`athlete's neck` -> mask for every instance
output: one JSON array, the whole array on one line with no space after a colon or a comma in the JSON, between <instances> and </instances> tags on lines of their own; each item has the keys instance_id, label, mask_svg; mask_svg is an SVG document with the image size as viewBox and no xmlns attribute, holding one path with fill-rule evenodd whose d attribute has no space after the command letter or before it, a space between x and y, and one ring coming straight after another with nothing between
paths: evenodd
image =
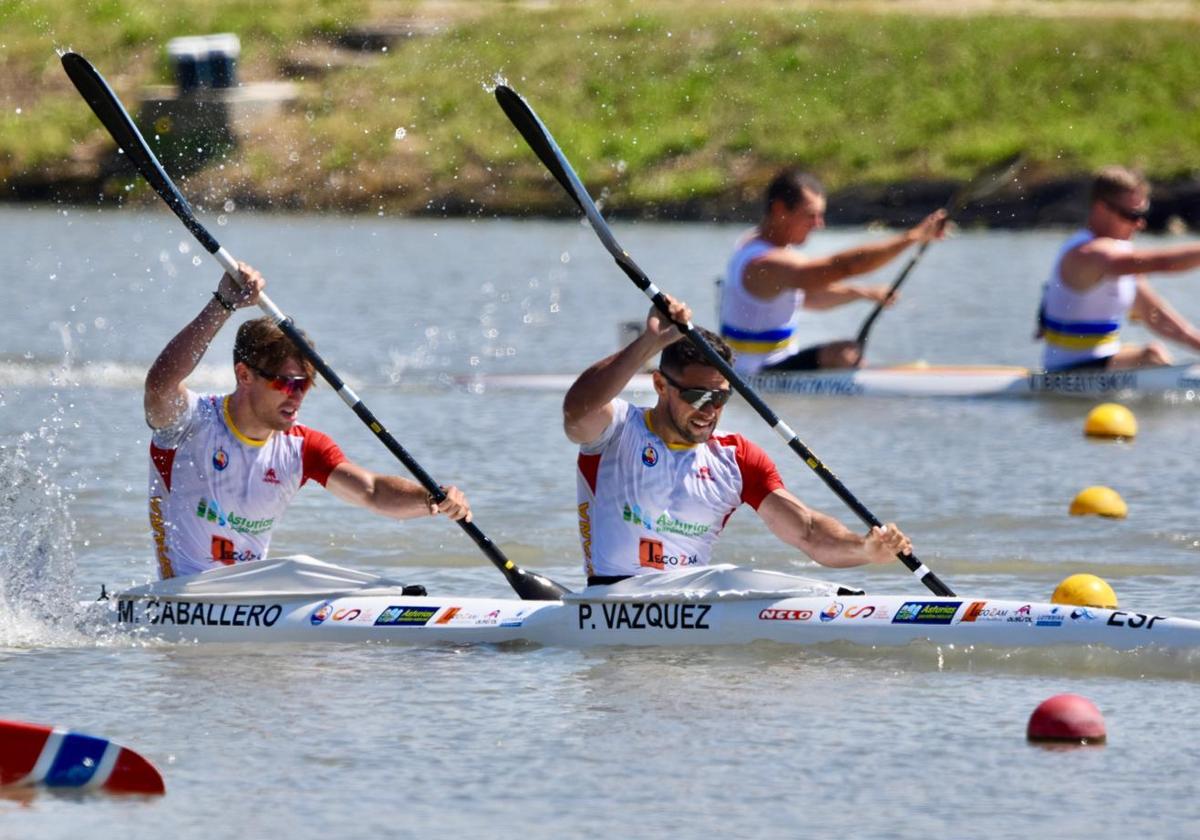
<instances>
[{"instance_id":1,"label":"athlete's neck","mask_svg":"<svg viewBox=\"0 0 1200 840\"><path fill-rule=\"evenodd\" d=\"M227 397L224 404L224 408L226 420L232 426L231 430L237 437L247 439L248 443L257 444L264 442L273 434L273 430L267 425L256 419L249 403L248 395L239 389Z\"/></svg>"},{"instance_id":2,"label":"athlete's neck","mask_svg":"<svg viewBox=\"0 0 1200 840\"><path fill-rule=\"evenodd\" d=\"M761 221L756 229L756 237L777 247L786 247L791 244L788 232L782 223L774 223L771 217L767 216Z\"/></svg>"}]
</instances>

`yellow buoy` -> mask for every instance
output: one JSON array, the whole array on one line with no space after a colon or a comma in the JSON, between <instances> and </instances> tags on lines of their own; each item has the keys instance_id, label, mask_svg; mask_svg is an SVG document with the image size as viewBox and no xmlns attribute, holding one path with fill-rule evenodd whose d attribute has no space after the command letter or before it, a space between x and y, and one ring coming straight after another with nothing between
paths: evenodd
<instances>
[{"instance_id":1,"label":"yellow buoy","mask_svg":"<svg viewBox=\"0 0 1200 840\"><path fill-rule=\"evenodd\" d=\"M1114 591L1108 583L1095 575L1081 573L1072 575L1062 581L1055 590L1052 596L1052 603L1058 604L1113 609L1119 605Z\"/></svg>"},{"instance_id":2,"label":"yellow buoy","mask_svg":"<svg viewBox=\"0 0 1200 840\"><path fill-rule=\"evenodd\" d=\"M1132 412L1124 406L1114 403L1104 403L1097 406L1089 412L1085 421L1084 430L1085 435L1094 437L1115 438L1134 438L1137 433L1137 421Z\"/></svg>"},{"instance_id":3,"label":"yellow buoy","mask_svg":"<svg viewBox=\"0 0 1200 840\"><path fill-rule=\"evenodd\" d=\"M1116 491L1106 486L1094 486L1083 489L1073 500L1069 508L1069 514L1074 516L1095 515L1112 518L1125 518L1127 514L1127 505Z\"/></svg>"}]
</instances>

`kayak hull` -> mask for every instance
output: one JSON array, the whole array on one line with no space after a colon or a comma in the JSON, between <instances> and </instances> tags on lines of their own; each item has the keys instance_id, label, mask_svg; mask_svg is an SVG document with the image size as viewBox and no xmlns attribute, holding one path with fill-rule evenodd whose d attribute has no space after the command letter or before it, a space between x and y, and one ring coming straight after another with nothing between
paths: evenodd
<instances>
[{"instance_id":1,"label":"kayak hull","mask_svg":"<svg viewBox=\"0 0 1200 840\"><path fill-rule=\"evenodd\" d=\"M762 392L820 396L1013 397L1093 397L1119 395L1159 395L1171 392L1200 392L1200 365L1181 365L1118 371L1089 370L1053 373L1017 367L913 364L852 370L799 373L760 374L749 379L751 386Z\"/></svg>"},{"instance_id":2,"label":"kayak hull","mask_svg":"<svg viewBox=\"0 0 1200 840\"><path fill-rule=\"evenodd\" d=\"M718 569L704 572L706 589L684 586L671 590L653 589L667 576L610 587L593 587L559 601L524 601L515 599L404 595L400 587L358 572L351 591L283 591L277 580L256 590L243 585L225 589L167 582L138 588L91 606L99 619L129 633L172 641L282 643L497 644L518 642L577 648L617 645L639 646L742 645L762 640L795 646L842 642L870 646L897 646L923 639L938 644L1034 647L1061 645L1102 645L1119 650L1150 646L1200 649L1200 622L1129 609L1111 610L1007 599L841 594L829 583L824 591L802 596L748 589L742 576L734 588ZM340 569L308 558L288 558L278 567L283 570ZM737 571L779 587L804 579L774 573Z\"/></svg>"},{"instance_id":3,"label":"kayak hull","mask_svg":"<svg viewBox=\"0 0 1200 840\"><path fill-rule=\"evenodd\" d=\"M844 370L758 374L745 379L759 393L791 394L805 396L894 397L1054 397L1150 396L1171 393L1194 394L1200 391L1200 365L1180 365L1134 370L1049 373L1016 366L986 365L937 365L917 363ZM575 379L571 376L552 374L495 374L463 380L466 387L483 392L492 389L565 391ZM627 385L628 392L652 392L649 375L638 375Z\"/></svg>"}]
</instances>

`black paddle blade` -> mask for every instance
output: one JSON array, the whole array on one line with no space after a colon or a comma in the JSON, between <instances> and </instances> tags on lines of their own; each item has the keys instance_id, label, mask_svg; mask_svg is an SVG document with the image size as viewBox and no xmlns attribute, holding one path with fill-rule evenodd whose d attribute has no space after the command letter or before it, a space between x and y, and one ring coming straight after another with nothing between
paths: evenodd
<instances>
[{"instance_id":1,"label":"black paddle blade","mask_svg":"<svg viewBox=\"0 0 1200 840\"><path fill-rule=\"evenodd\" d=\"M986 197L1000 188L1013 179L1017 172L1024 166L1025 156L1023 152L1018 152L991 165L962 187L948 208L948 212L953 215L965 208L970 203Z\"/></svg>"},{"instance_id":2,"label":"black paddle blade","mask_svg":"<svg viewBox=\"0 0 1200 840\"><path fill-rule=\"evenodd\" d=\"M561 153L548 130L533 110L521 96L506 85L497 85L494 92L495 98L506 115L541 161L581 209L586 209L575 183L568 173Z\"/></svg>"},{"instance_id":3,"label":"black paddle blade","mask_svg":"<svg viewBox=\"0 0 1200 840\"><path fill-rule=\"evenodd\" d=\"M60 57L64 70L85 101L101 122L117 144L146 180L209 253L216 253L221 246L198 221L190 205L166 173L123 105L101 74L83 56L68 51Z\"/></svg>"},{"instance_id":4,"label":"black paddle blade","mask_svg":"<svg viewBox=\"0 0 1200 840\"><path fill-rule=\"evenodd\" d=\"M516 574L507 577L510 585L522 600L560 600L571 591L543 575L515 568Z\"/></svg>"},{"instance_id":5,"label":"black paddle blade","mask_svg":"<svg viewBox=\"0 0 1200 840\"><path fill-rule=\"evenodd\" d=\"M579 178L548 130L525 100L508 86L498 85L495 92L498 103L531 148L585 215L605 247L628 277L641 289L654 297L650 291L652 284L649 278L620 245ZM664 314L668 314L666 301L660 298L654 300Z\"/></svg>"}]
</instances>

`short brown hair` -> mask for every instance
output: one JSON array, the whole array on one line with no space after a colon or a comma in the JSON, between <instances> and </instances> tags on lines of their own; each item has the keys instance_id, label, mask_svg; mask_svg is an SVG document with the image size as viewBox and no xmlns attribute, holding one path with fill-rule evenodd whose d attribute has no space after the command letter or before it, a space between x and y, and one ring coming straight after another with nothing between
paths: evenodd
<instances>
[{"instance_id":1,"label":"short brown hair","mask_svg":"<svg viewBox=\"0 0 1200 840\"><path fill-rule=\"evenodd\" d=\"M659 364L660 368L676 374L682 373L685 367L696 364L714 368L716 367L690 340L684 338L671 344L662 351ZM732 365L734 356L732 349L720 336L704 328L694 328L727 363Z\"/></svg>"},{"instance_id":2,"label":"short brown hair","mask_svg":"<svg viewBox=\"0 0 1200 840\"><path fill-rule=\"evenodd\" d=\"M233 351L234 364L240 362L269 373L274 373L281 369L288 360L294 360L301 364L309 377L315 379L315 367L270 317L264 316L243 322L237 331ZM301 337L311 345L312 343L304 332L297 329Z\"/></svg>"},{"instance_id":3,"label":"short brown hair","mask_svg":"<svg viewBox=\"0 0 1200 840\"><path fill-rule=\"evenodd\" d=\"M774 202L781 201L787 209L791 210L798 206L803 198L803 193L808 192L816 196L825 196L825 189L821 182L814 176L794 168L787 168L779 172L769 184L765 194L765 212L769 213Z\"/></svg>"},{"instance_id":4,"label":"short brown hair","mask_svg":"<svg viewBox=\"0 0 1200 840\"><path fill-rule=\"evenodd\" d=\"M1091 202L1116 200L1126 193L1133 192L1148 194L1150 190L1148 182L1141 174L1120 166L1107 166L1096 172L1093 180L1090 199Z\"/></svg>"}]
</instances>

